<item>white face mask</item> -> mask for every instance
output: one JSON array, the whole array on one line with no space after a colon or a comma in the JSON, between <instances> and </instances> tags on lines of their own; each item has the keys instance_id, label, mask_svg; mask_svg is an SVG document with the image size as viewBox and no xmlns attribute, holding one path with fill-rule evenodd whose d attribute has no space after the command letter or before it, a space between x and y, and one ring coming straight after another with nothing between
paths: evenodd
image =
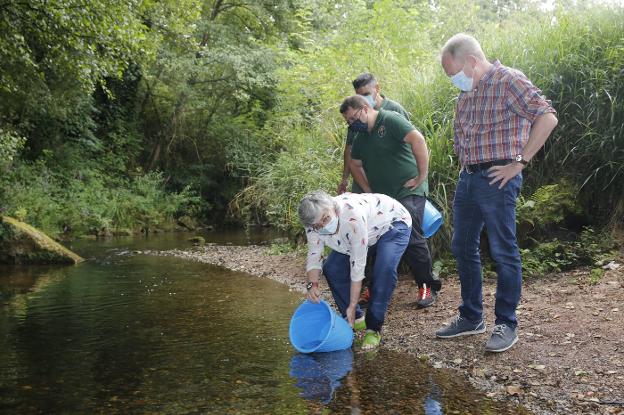
<instances>
[{"instance_id":1,"label":"white face mask","mask_svg":"<svg viewBox=\"0 0 624 415\"><path fill-rule=\"evenodd\" d=\"M452 76L450 79L453 84L454 85L463 91L467 92L472 90L473 78L469 77L465 74L463 70L458 73Z\"/></svg>"},{"instance_id":2,"label":"white face mask","mask_svg":"<svg viewBox=\"0 0 624 415\"><path fill-rule=\"evenodd\" d=\"M332 235L336 233L339 221L337 216L333 216L331 220L324 227L319 229L318 233L322 235Z\"/></svg>"}]
</instances>

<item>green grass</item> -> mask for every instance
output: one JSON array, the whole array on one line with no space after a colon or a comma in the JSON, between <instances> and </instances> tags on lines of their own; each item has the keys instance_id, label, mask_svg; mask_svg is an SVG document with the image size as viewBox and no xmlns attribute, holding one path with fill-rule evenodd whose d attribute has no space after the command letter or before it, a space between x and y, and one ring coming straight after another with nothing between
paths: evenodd
<instances>
[{"instance_id":1,"label":"green grass","mask_svg":"<svg viewBox=\"0 0 624 415\"><path fill-rule=\"evenodd\" d=\"M268 152L264 160L265 167L237 197L233 205L251 220L262 217L275 226L299 235L301 228L296 217L296 208L302 195L309 191L320 188L333 193L340 177L341 154L344 143L345 127L337 108L343 97L351 93L350 80L365 69L377 74L387 96L400 102L411 113L414 125L425 135L430 151L430 198L445 215L445 225L431 241L434 251L441 254L448 252L452 230L452 201L459 168L452 146L454 103L457 93L443 72L437 59L437 51L446 38L457 31L466 30L465 22L470 21L488 56L523 71L553 103L558 113L559 125L545 147L532 162L526 177L523 195L527 199L542 186L566 183L580 207L580 215L586 216L589 223L599 227L620 223L624 207L621 194L624 181L624 70L624 14L621 8L613 10L596 7L590 11L557 11L556 16L513 15L510 20L496 23L480 21L477 15L436 17L426 14L426 10L412 20L407 20L400 10L392 9L394 19L405 22L401 36L377 26L389 2L382 2L373 9L353 17L353 21L296 57L281 75L281 104L274 112L274 119L288 128L273 128L268 132L281 147L279 153ZM369 37L384 48L369 48ZM365 37L356 27L369 27ZM468 7L467 13L480 13ZM436 22L436 18L449 20Z\"/></svg>"}]
</instances>

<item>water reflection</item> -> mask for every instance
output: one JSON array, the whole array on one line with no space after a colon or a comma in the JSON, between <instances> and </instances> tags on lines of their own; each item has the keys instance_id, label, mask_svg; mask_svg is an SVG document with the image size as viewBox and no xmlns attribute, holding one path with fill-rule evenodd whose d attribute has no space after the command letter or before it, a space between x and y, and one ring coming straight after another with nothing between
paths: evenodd
<instances>
[{"instance_id":1,"label":"water reflection","mask_svg":"<svg viewBox=\"0 0 624 415\"><path fill-rule=\"evenodd\" d=\"M475 393L474 389L459 377L456 372L448 370L432 370L426 363L401 353L383 349L372 352L358 352L352 353L350 349L332 353L298 354L291 359L289 375L295 379L301 396L308 400L308 411L315 414L336 413L348 413L352 415L385 413L386 414L401 414L405 413L429 415L456 414L530 414L525 409L502 404Z\"/></svg>"},{"instance_id":2,"label":"water reflection","mask_svg":"<svg viewBox=\"0 0 624 415\"><path fill-rule=\"evenodd\" d=\"M296 380L296 386L301 389L300 396L306 399L328 404L333 400L343 378L350 397L350 408L353 415L362 413L361 402L357 385L357 374L352 373L354 354L351 349L325 353L297 354L292 357L290 365L290 376ZM440 415L444 413L440 402L441 398L440 388L429 375L428 393L424 400L423 407L424 415ZM376 356L375 352L360 356L362 358Z\"/></svg>"},{"instance_id":3,"label":"water reflection","mask_svg":"<svg viewBox=\"0 0 624 415\"><path fill-rule=\"evenodd\" d=\"M320 401L326 404L331 401L337 388L341 385L340 380L343 378L351 371L353 362L353 353L351 349L325 353L297 354L292 357L290 364L290 376L297 379L296 386L302 389L301 396L307 399Z\"/></svg>"},{"instance_id":4,"label":"water reflection","mask_svg":"<svg viewBox=\"0 0 624 415\"><path fill-rule=\"evenodd\" d=\"M428 394L425 399L424 406L424 411L425 415L442 415L443 413L441 402L441 396L439 388L437 384L436 385L431 376L430 377L430 389Z\"/></svg>"}]
</instances>

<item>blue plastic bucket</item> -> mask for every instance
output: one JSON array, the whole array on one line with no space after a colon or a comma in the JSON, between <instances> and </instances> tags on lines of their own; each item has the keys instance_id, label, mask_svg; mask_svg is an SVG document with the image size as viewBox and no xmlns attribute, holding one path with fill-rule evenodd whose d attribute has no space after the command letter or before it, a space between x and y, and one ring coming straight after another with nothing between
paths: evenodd
<instances>
[{"instance_id":1,"label":"blue plastic bucket","mask_svg":"<svg viewBox=\"0 0 624 415\"><path fill-rule=\"evenodd\" d=\"M423 217L423 233L425 238L428 238L434 235L443 223L443 218L441 214L429 200L426 200Z\"/></svg>"},{"instance_id":2,"label":"blue plastic bucket","mask_svg":"<svg viewBox=\"0 0 624 415\"><path fill-rule=\"evenodd\" d=\"M291 360L289 373L291 377L296 379L296 386L303 391L299 394L306 399L322 401L324 404L328 404L332 399L335 393L336 389L340 387L342 379L352 370L353 362L353 354L352 349L348 348L343 350L327 353L295 354Z\"/></svg>"},{"instance_id":3,"label":"blue plastic bucket","mask_svg":"<svg viewBox=\"0 0 624 415\"><path fill-rule=\"evenodd\" d=\"M325 301L321 301L315 304L307 300L295 310L290 322L289 334L290 340L296 350L301 353L324 352L329 352L341 350L351 347L353 339L353 331L345 319L336 313Z\"/></svg>"}]
</instances>

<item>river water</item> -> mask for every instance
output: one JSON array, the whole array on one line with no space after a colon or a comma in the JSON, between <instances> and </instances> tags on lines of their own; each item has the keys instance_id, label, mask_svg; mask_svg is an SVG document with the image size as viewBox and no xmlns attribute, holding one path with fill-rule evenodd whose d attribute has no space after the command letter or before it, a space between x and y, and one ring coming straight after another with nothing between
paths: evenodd
<instances>
[{"instance_id":1,"label":"river water","mask_svg":"<svg viewBox=\"0 0 624 415\"><path fill-rule=\"evenodd\" d=\"M104 241L75 243L70 247L89 260L73 267L0 267L0 414L50 413L285 414L329 413L362 414L494 414L527 412L495 403L474 390L454 372L434 369L405 355L385 350L370 354L350 351L308 355L297 354L288 341L289 318L303 297L276 282L176 258L144 255L143 250L182 248L189 246L187 234L170 234L147 238L122 238ZM258 242L272 235L234 232L224 235L206 234L207 239L220 243L244 244Z\"/></svg>"}]
</instances>

